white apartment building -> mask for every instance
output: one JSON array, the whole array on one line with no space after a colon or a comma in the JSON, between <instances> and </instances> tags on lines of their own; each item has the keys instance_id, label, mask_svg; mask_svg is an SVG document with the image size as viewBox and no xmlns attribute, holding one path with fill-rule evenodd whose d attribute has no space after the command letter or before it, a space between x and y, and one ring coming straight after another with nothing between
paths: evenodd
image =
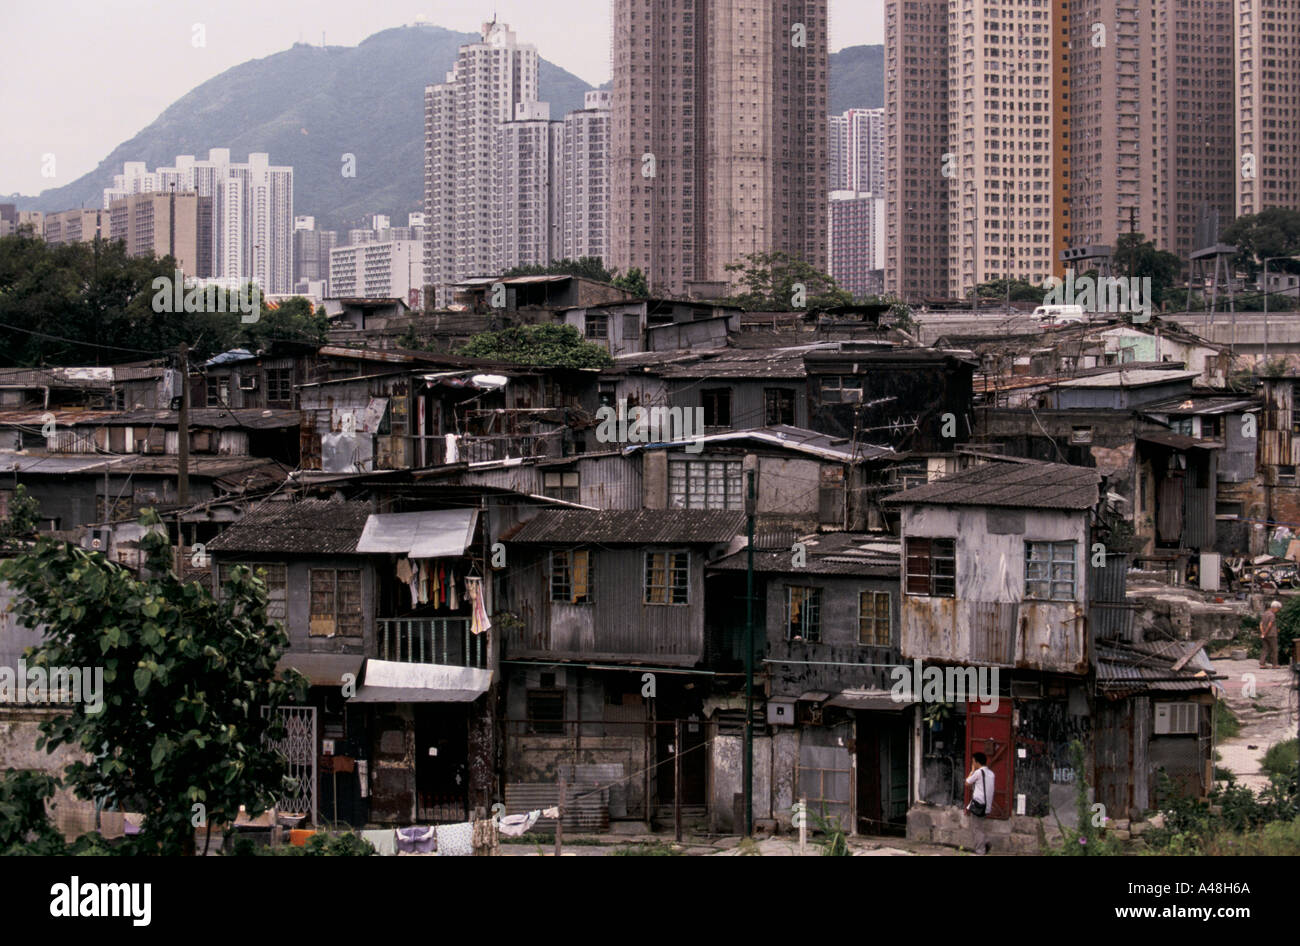
<instances>
[{"instance_id":1,"label":"white apartment building","mask_svg":"<svg viewBox=\"0 0 1300 946\"><path fill-rule=\"evenodd\" d=\"M409 302L412 290L421 291L424 285L423 245L416 241L388 241L333 248L329 253L328 290L330 298L398 298Z\"/></svg>"},{"instance_id":2,"label":"white apartment building","mask_svg":"<svg viewBox=\"0 0 1300 946\"><path fill-rule=\"evenodd\" d=\"M144 162L125 162L123 173L115 176L113 186L104 189L104 209L108 209L113 201L133 194L193 190L201 197L212 197L212 263L214 277L234 284L252 279L267 293L292 292L294 276L293 168L271 165L267 153L251 153L246 162L231 162L230 149L210 149L207 160L197 160L191 155L177 156L174 166L148 171Z\"/></svg>"},{"instance_id":3,"label":"white apartment building","mask_svg":"<svg viewBox=\"0 0 1300 946\"><path fill-rule=\"evenodd\" d=\"M493 169L497 160L498 126L516 120L518 106L538 101L538 56L535 46L520 45L508 25L495 22L483 24L480 42L460 46L457 62L444 83L425 88L425 269L438 306L451 303L451 285L468 277L493 274L499 257L493 227L502 218L494 212Z\"/></svg>"},{"instance_id":4,"label":"white apartment building","mask_svg":"<svg viewBox=\"0 0 1300 946\"><path fill-rule=\"evenodd\" d=\"M870 109L856 108L847 110L841 114L828 117L828 190L833 191L845 190L883 194L885 181L885 151L883 138L885 114L884 107Z\"/></svg>"},{"instance_id":5,"label":"white apartment building","mask_svg":"<svg viewBox=\"0 0 1300 946\"><path fill-rule=\"evenodd\" d=\"M563 153L561 161L562 244L557 256L574 259L587 256L606 258L608 254L610 107L612 94L608 89L585 92L583 109L565 115L562 139Z\"/></svg>"},{"instance_id":6,"label":"white apartment building","mask_svg":"<svg viewBox=\"0 0 1300 946\"><path fill-rule=\"evenodd\" d=\"M491 273L498 273L520 265L546 264L561 255L560 225L562 221L559 165L561 158L563 123L549 121L549 105L537 102L520 102L516 108L516 120L499 124L496 130L496 143L492 173L492 210Z\"/></svg>"}]
</instances>

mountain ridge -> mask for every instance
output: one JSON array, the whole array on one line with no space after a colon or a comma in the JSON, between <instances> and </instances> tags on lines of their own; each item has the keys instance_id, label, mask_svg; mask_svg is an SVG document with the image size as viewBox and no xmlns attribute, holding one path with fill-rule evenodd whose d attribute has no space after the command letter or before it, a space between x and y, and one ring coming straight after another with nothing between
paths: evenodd
<instances>
[{"instance_id":1,"label":"mountain ridge","mask_svg":"<svg viewBox=\"0 0 1300 946\"><path fill-rule=\"evenodd\" d=\"M434 26L402 26L376 32L354 46L315 46L299 43L271 55L241 63L204 82L172 103L150 124L112 150L93 170L64 186L13 199L19 208L49 212L102 205L102 191L127 161L144 161L150 169L171 165L179 153L204 158L213 147L230 148L232 160L243 161L250 152L267 152L273 164L294 166L294 213L316 216L318 227L341 229L364 226L368 214L389 213L396 225L405 225L406 214L420 208L423 185L423 88L444 81L462 44L478 40L478 33L461 33ZM855 46L831 54L830 111L834 114L850 107L878 107L883 100L883 46ZM539 63L539 98L550 103L553 119L582 106L583 93L593 86L543 58ZM356 177L342 177L343 155L354 155Z\"/></svg>"}]
</instances>

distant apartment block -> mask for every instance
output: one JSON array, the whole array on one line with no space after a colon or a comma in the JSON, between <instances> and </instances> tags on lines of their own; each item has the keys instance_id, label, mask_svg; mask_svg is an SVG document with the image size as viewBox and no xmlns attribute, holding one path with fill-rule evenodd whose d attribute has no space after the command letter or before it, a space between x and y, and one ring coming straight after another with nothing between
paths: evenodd
<instances>
[{"instance_id":1,"label":"distant apartment block","mask_svg":"<svg viewBox=\"0 0 1300 946\"><path fill-rule=\"evenodd\" d=\"M284 293L293 291L294 241L293 168L271 165L267 153L251 153L246 162L231 162L229 149L210 149L208 159L197 160L191 155L177 156L174 166L148 171L143 162L126 162L122 174L115 175L113 186L104 190L104 207L109 208L114 200L136 194L192 191L212 199L212 275L230 283L253 280L267 293Z\"/></svg>"},{"instance_id":2,"label":"distant apartment block","mask_svg":"<svg viewBox=\"0 0 1300 946\"><path fill-rule=\"evenodd\" d=\"M829 271L841 287L851 292L858 299L883 292L885 249L883 235L885 200L882 195L846 190L831 192L829 200Z\"/></svg>"},{"instance_id":3,"label":"distant apartment block","mask_svg":"<svg viewBox=\"0 0 1300 946\"><path fill-rule=\"evenodd\" d=\"M562 221L560 174L563 123L549 120L549 105L537 102L521 102L516 107L515 120L498 124L495 131L494 163L492 167L492 236L490 273L499 273L520 265L546 264L562 255L560 228Z\"/></svg>"},{"instance_id":4,"label":"distant apartment block","mask_svg":"<svg viewBox=\"0 0 1300 946\"><path fill-rule=\"evenodd\" d=\"M328 279L329 253L337 243L337 231L317 229L315 225L315 218L311 216L299 216L295 218L294 243L294 259L295 291L304 288L305 284Z\"/></svg>"},{"instance_id":5,"label":"distant apartment block","mask_svg":"<svg viewBox=\"0 0 1300 946\"><path fill-rule=\"evenodd\" d=\"M45 215L44 224L44 237L47 244L56 245L79 242L91 242L98 237L106 240L110 239L110 211L98 209L74 209Z\"/></svg>"},{"instance_id":6,"label":"distant apartment block","mask_svg":"<svg viewBox=\"0 0 1300 946\"><path fill-rule=\"evenodd\" d=\"M828 117L828 190L833 191L845 190L883 194L885 182L885 164L884 131L885 111L883 107L874 109L856 108L847 110L841 114Z\"/></svg>"},{"instance_id":7,"label":"distant apartment block","mask_svg":"<svg viewBox=\"0 0 1300 946\"><path fill-rule=\"evenodd\" d=\"M1236 145L1236 215L1254 214L1272 206L1300 210L1300 5L1292 0L1237 0L1235 7Z\"/></svg>"},{"instance_id":8,"label":"distant apartment block","mask_svg":"<svg viewBox=\"0 0 1300 946\"><path fill-rule=\"evenodd\" d=\"M608 219L610 203L609 161L611 92L606 89L585 92L583 109L565 115L562 136L563 155L560 163L562 215L561 227L562 243L558 256L575 259L585 256L605 258L608 253Z\"/></svg>"},{"instance_id":9,"label":"distant apartment block","mask_svg":"<svg viewBox=\"0 0 1300 946\"><path fill-rule=\"evenodd\" d=\"M212 199L190 192L181 192L133 194L114 199L109 208L109 240L123 240L128 256L173 257L181 270L190 276L207 277L212 276Z\"/></svg>"},{"instance_id":10,"label":"distant apartment block","mask_svg":"<svg viewBox=\"0 0 1300 946\"><path fill-rule=\"evenodd\" d=\"M414 241L388 241L333 248L329 252L328 293L331 298L400 298L404 301L410 300L412 291L421 291L425 284L422 243Z\"/></svg>"},{"instance_id":11,"label":"distant apartment block","mask_svg":"<svg viewBox=\"0 0 1300 946\"><path fill-rule=\"evenodd\" d=\"M43 237L45 214L38 211L20 211L16 209L16 204L9 204L0 204L0 237L18 233L21 228L30 228L31 235L38 237Z\"/></svg>"},{"instance_id":12,"label":"distant apartment block","mask_svg":"<svg viewBox=\"0 0 1300 946\"><path fill-rule=\"evenodd\" d=\"M532 45L521 45L506 23L484 23L480 42L461 45L457 61L443 83L425 88L425 180L424 195L426 276L434 290L437 306L451 303L451 285L471 276L491 275L499 255L492 228L500 218L493 203L496 190L493 173L498 126L515 120L518 106L538 102L538 53Z\"/></svg>"},{"instance_id":13,"label":"distant apartment block","mask_svg":"<svg viewBox=\"0 0 1300 946\"><path fill-rule=\"evenodd\" d=\"M697 284L734 282L724 267L756 252L783 251L826 269L826 137L828 49L826 0L717 0L709 4L656 0L615 0L613 7L613 91L611 103L611 202L608 264L621 269L642 268L654 293L680 294Z\"/></svg>"}]
</instances>

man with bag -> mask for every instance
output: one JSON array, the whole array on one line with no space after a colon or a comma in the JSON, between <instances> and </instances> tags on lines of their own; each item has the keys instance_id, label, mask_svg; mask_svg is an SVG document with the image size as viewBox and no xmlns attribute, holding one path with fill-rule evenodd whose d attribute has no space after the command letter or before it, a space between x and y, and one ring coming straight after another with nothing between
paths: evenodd
<instances>
[{"instance_id":1,"label":"man with bag","mask_svg":"<svg viewBox=\"0 0 1300 946\"><path fill-rule=\"evenodd\" d=\"M971 800L966 807L971 816L973 842L972 847L975 855L987 855L989 847L985 831L985 819L990 811L995 788L995 773L988 767L986 754L980 752L974 752L971 771L966 780L966 784L973 786Z\"/></svg>"}]
</instances>

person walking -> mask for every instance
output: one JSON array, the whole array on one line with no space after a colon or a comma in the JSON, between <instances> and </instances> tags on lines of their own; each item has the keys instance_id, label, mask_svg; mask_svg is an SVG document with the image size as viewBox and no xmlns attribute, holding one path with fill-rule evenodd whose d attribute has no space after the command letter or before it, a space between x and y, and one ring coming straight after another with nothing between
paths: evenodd
<instances>
[{"instance_id":1,"label":"person walking","mask_svg":"<svg viewBox=\"0 0 1300 946\"><path fill-rule=\"evenodd\" d=\"M988 767L986 754L975 751L970 775L966 778L966 784L972 786L972 797L966 808L971 816L972 834L972 848L975 855L987 855L989 848L985 826L985 819L990 811L995 788L995 773Z\"/></svg>"},{"instance_id":2,"label":"person walking","mask_svg":"<svg viewBox=\"0 0 1300 946\"><path fill-rule=\"evenodd\" d=\"M1260 623L1261 648L1260 667L1278 666L1278 632L1277 615L1281 608L1281 602L1274 599L1261 618Z\"/></svg>"}]
</instances>

